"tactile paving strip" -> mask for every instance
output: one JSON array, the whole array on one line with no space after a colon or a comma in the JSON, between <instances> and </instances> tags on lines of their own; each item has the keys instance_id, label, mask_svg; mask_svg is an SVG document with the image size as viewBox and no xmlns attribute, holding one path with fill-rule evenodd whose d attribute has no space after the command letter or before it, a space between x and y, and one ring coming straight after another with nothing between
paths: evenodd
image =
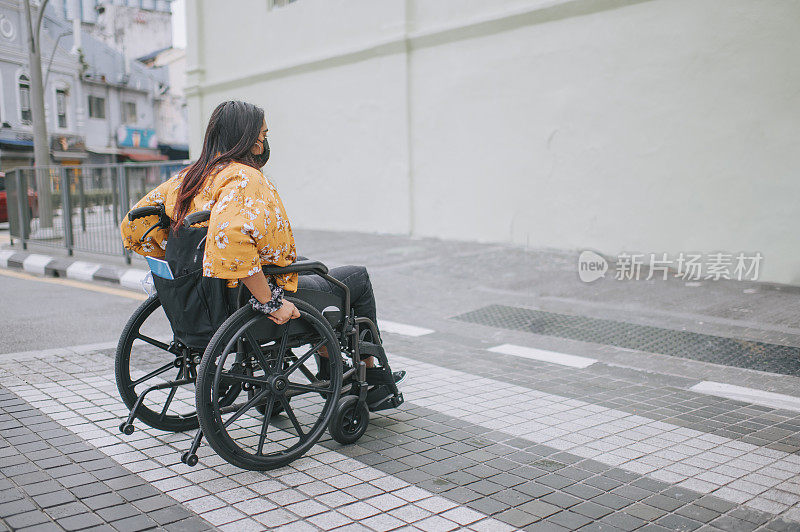
<instances>
[{"instance_id":1,"label":"tactile paving strip","mask_svg":"<svg viewBox=\"0 0 800 532\"><path fill-rule=\"evenodd\" d=\"M787 375L800 375L800 347L796 347L647 326L609 320L555 313L501 305L491 305L453 317L458 320L501 328L524 331L542 335L603 344L724 365Z\"/></svg>"}]
</instances>

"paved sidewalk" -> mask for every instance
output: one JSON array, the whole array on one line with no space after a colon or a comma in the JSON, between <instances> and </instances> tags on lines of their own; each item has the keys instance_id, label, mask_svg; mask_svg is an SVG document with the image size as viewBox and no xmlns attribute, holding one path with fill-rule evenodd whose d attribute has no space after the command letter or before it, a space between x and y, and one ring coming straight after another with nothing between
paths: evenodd
<instances>
[{"instance_id":1,"label":"paved sidewalk","mask_svg":"<svg viewBox=\"0 0 800 532\"><path fill-rule=\"evenodd\" d=\"M83 440L8 390L0 388L0 456L3 464L0 473L0 515L11 529L59 530L98 529L113 522L116 529L127 530L163 527L167 530L206 530L210 527L194 514Z\"/></svg>"},{"instance_id":2,"label":"paved sidewalk","mask_svg":"<svg viewBox=\"0 0 800 532\"><path fill-rule=\"evenodd\" d=\"M184 522L227 530L297 529L540 530L800 530L800 373L790 350L800 346L799 303L796 290L753 283L719 282L688 286L678 280L580 283L575 272L577 254L402 237L297 230L298 251L332 266L363 263L370 271L387 348L394 365L410 372L402 408L372 414L368 432L357 444L342 447L326 437L303 458L282 469L265 473L245 472L227 464L203 445L198 466L191 469L178 461L193 434L170 434L140 426L131 437L116 430L125 409L118 397L114 377L112 345L0 355L2 455L28 460L37 470L0 466L7 479L0 501L0 516L11 529L19 516L63 526L64 516L49 510L78 502L83 512L124 531L122 519L168 528ZM45 459L68 460L105 484L112 510L94 509L75 486L64 486ZM136 486L182 517L171 523L158 522L158 514L125 494ZM25 476L38 470L57 496L48 507L26 490ZM37 437L55 455L36 458L24 447ZM86 448L72 453L49 433ZM108 469L120 476L102 478L93 472Z\"/></svg>"}]
</instances>

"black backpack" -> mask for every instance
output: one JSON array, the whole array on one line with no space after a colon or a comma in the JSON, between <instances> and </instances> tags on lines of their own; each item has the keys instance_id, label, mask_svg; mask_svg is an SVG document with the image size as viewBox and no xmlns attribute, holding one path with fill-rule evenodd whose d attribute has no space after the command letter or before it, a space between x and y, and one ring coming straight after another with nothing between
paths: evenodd
<instances>
[{"instance_id":1,"label":"black backpack","mask_svg":"<svg viewBox=\"0 0 800 532\"><path fill-rule=\"evenodd\" d=\"M226 279L204 277L202 265L207 233L207 227L187 227L182 224L177 229L170 232L166 246L166 258L175 279L168 279L153 275L153 281L163 308L172 328L176 340L189 347L204 350L218 328L237 308L237 299L239 288L228 288Z\"/></svg>"}]
</instances>

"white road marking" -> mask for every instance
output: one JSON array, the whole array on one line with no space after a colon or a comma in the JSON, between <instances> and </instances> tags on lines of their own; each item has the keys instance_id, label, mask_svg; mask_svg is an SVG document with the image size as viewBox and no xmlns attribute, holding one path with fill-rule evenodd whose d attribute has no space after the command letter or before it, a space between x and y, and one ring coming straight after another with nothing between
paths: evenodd
<instances>
[{"instance_id":1,"label":"white road marking","mask_svg":"<svg viewBox=\"0 0 800 532\"><path fill-rule=\"evenodd\" d=\"M24 271L40 275L45 275L45 266L53 260L52 257L38 254L30 254L23 262L23 267Z\"/></svg>"},{"instance_id":2,"label":"white road marking","mask_svg":"<svg viewBox=\"0 0 800 532\"><path fill-rule=\"evenodd\" d=\"M691 387L690 391L751 403L768 407L796 411L800 412L800 397L792 396L734 385L710 381L703 381Z\"/></svg>"},{"instance_id":3,"label":"white road marking","mask_svg":"<svg viewBox=\"0 0 800 532\"><path fill-rule=\"evenodd\" d=\"M435 332L434 330L401 323L384 320L378 320L379 330L406 336L417 337L429 334Z\"/></svg>"},{"instance_id":4,"label":"white road marking","mask_svg":"<svg viewBox=\"0 0 800 532\"><path fill-rule=\"evenodd\" d=\"M67 267L66 272L67 278L85 281L93 281L93 274L101 268L101 265L82 261L77 261Z\"/></svg>"},{"instance_id":5,"label":"white road marking","mask_svg":"<svg viewBox=\"0 0 800 532\"><path fill-rule=\"evenodd\" d=\"M585 368L597 362L596 359L556 352L521 346L510 344L504 344L487 349L488 351L515 356L578 368Z\"/></svg>"}]
</instances>

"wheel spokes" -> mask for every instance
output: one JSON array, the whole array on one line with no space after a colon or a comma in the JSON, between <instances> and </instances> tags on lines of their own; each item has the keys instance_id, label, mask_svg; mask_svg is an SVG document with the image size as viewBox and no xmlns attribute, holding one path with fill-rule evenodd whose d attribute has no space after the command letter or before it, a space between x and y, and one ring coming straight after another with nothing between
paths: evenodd
<instances>
[{"instance_id":1,"label":"wheel spokes","mask_svg":"<svg viewBox=\"0 0 800 532\"><path fill-rule=\"evenodd\" d=\"M263 354L258 343L254 341L247 331L247 330L252 324L258 320L258 317L254 317L237 330L235 333L227 343L221 352L219 359L224 363L224 361L230 354L239 352L237 350L231 351L234 344L238 344L244 335L254 348L255 346L255 352L259 354L263 361ZM222 371L218 366L217 371ZM220 362L217 362L219 367Z\"/></svg>"},{"instance_id":2,"label":"wheel spokes","mask_svg":"<svg viewBox=\"0 0 800 532\"><path fill-rule=\"evenodd\" d=\"M288 325L286 325L282 334L275 364L275 372L281 372L283 365L283 358L285 350L288 334L289 329Z\"/></svg>"},{"instance_id":3,"label":"wheel spokes","mask_svg":"<svg viewBox=\"0 0 800 532\"><path fill-rule=\"evenodd\" d=\"M173 399L175 395L177 390L177 386L173 386L171 389L163 407L160 414L159 419L163 420ZM178 378L180 378L180 374L179 372Z\"/></svg>"},{"instance_id":4,"label":"wheel spokes","mask_svg":"<svg viewBox=\"0 0 800 532\"><path fill-rule=\"evenodd\" d=\"M298 435L301 439L305 437L305 434L302 429L290 405L290 401L283 396L279 396L283 405L284 409L298 433Z\"/></svg>"},{"instance_id":5,"label":"wheel spokes","mask_svg":"<svg viewBox=\"0 0 800 532\"><path fill-rule=\"evenodd\" d=\"M309 357L325 344L328 342L324 339L302 356L287 369L284 374L287 377L306 361Z\"/></svg>"},{"instance_id":6,"label":"wheel spokes","mask_svg":"<svg viewBox=\"0 0 800 532\"><path fill-rule=\"evenodd\" d=\"M271 394L271 396L265 410L264 420L263 421L257 449L257 455L262 456L263 454L263 446L265 441L268 428L272 414L272 412L275 402L275 396Z\"/></svg>"},{"instance_id":7,"label":"wheel spokes","mask_svg":"<svg viewBox=\"0 0 800 532\"><path fill-rule=\"evenodd\" d=\"M318 380L315 374L310 371L304 364L301 364L297 367L310 382L314 382ZM294 354L289 351L290 355L287 358L288 361L296 362L298 359Z\"/></svg>"},{"instance_id":8,"label":"wheel spokes","mask_svg":"<svg viewBox=\"0 0 800 532\"><path fill-rule=\"evenodd\" d=\"M152 345L160 348L166 351L169 351L169 345L163 342L154 339L139 332L136 336L136 338L144 341Z\"/></svg>"},{"instance_id":9,"label":"wheel spokes","mask_svg":"<svg viewBox=\"0 0 800 532\"><path fill-rule=\"evenodd\" d=\"M250 331L245 331L244 335L254 352L258 359L259 365L260 363L264 369L266 375L268 371L268 363L264 356L263 352L261 351L261 347Z\"/></svg>"},{"instance_id":10,"label":"wheel spokes","mask_svg":"<svg viewBox=\"0 0 800 532\"><path fill-rule=\"evenodd\" d=\"M312 385L308 385L299 383L289 382L286 387L290 390L294 390L303 392L307 392L324 394L329 395L333 393L334 389L331 387L323 388Z\"/></svg>"},{"instance_id":11,"label":"wheel spokes","mask_svg":"<svg viewBox=\"0 0 800 532\"><path fill-rule=\"evenodd\" d=\"M174 363L171 362L159 368L138 379L132 383L132 388L148 380L165 372L174 367Z\"/></svg>"},{"instance_id":12,"label":"wheel spokes","mask_svg":"<svg viewBox=\"0 0 800 532\"><path fill-rule=\"evenodd\" d=\"M309 362L312 356L318 356L321 348L328 345L331 356L340 356L339 344L325 321L312 312L304 312L298 302L306 326L296 327L290 323L274 326L264 322L265 316L247 311L239 312L226 331L210 344L202 367L208 379L200 375L197 402L202 421L207 411L216 426L206 427L209 441L218 453L232 463L242 462L246 468L257 470L274 468L308 450L328 426L340 393L341 375L339 363L332 367L333 378L319 379L315 373L321 365ZM221 389L229 386L245 390L248 396L226 406L218 404Z\"/></svg>"},{"instance_id":13,"label":"wheel spokes","mask_svg":"<svg viewBox=\"0 0 800 532\"><path fill-rule=\"evenodd\" d=\"M266 385L266 380L263 378L227 372L228 373L221 373L220 377L220 381L226 381L225 384L228 384L228 381L235 381L244 383L248 383L258 385L262 387Z\"/></svg>"},{"instance_id":14,"label":"wheel spokes","mask_svg":"<svg viewBox=\"0 0 800 532\"><path fill-rule=\"evenodd\" d=\"M301 372L310 382L314 382L318 380L315 374L310 371L305 365L306 364L300 364L299 368Z\"/></svg>"},{"instance_id":15,"label":"wheel spokes","mask_svg":"<svg viewBox=\"0 0 800 532\"><path fill-rule=\"evenodd\" d=\"M263 399L266 395L270 393L270 391L268 388L255 395L249 400L231 416L228 420L224 422L223 426L226 428L235 421L245 412L255 405L258 402Z\"/></svg>"}]
</instances>

